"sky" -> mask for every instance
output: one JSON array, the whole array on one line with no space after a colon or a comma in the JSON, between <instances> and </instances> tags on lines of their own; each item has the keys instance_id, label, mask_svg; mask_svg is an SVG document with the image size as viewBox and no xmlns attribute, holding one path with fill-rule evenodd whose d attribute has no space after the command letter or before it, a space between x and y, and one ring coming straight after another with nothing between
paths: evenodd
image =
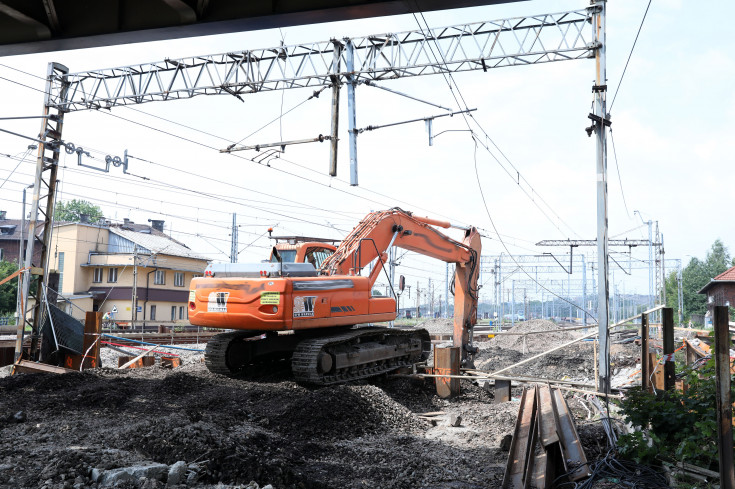
<instances>
[{"instance_id":1,"label":"sky","mask_svg":"<svg viewBox=\"0 0 735 489\"><path fill-rule=\"evenodd\" d=\"M254 145L316 137L330 132L330 91L304 103L314 89L298 89L246 95L242 101L225 95L117 108L109 112L83 111L66 114L63 139L85 148L100 162L106 155L132 154L128 171L149 181L113 170L108 174L77 166L76 156L63 156L59 200L84 199L99 205L111 221L163 219L168 233L214 261L229 261L231 213L238 213L240 262L257 262L269 255L268 226L281 235L302 234L341 239L370 211L398 206L412 212L482 229L484 255L536 255L551 251L565 264L569 249L535 247L540 239L596 239L596 196L595 139L587 136L595 70L593 59L454 74L452 90L443 76L423 76L383 82L385 87L458 110L453 94L460 94L489 138L479 136L492 150L477 146L461 116L436 118L434 146L429 146L423 121L369 132L358 136L359 187L350 187L345 89L342 94L338 177L328 177L329 143L294 145L268 165L255 163L264 153L219 154L219 149L239 141L276 118L275 122L241 142ZM607 24L607 67L612 134L608 155L609 237L647 239L648 229L643 220L657 222L664 239L668 270L680 259L686 264L693 255L702 259L715 239L735 247L735 229L726 219L734 199L728 183L735 146L735 96L732 89L735 72L732 37L715 28L702 7L680 0L653 0L621 85L622 73L648 2L629 0L609 0ZM48 61L60 62L76 72L172 58L419 29L416 17L405 15L186 39L0 58L0 117L40 115L43 81ZM391 93L362 85L356 89L357 127L428 117L445 111ZM425 13L426 22L433 27L586 8L587 1L531 1ZM23 156L29 141L0 133L0 206L12 219L20 216L21 189L33 181L35 152L22 163L2 155ZM397 272L424 289L430 277L444 289L445 266L426 257L405 255ZM642 293L648 292L647 249L633 250L631 276L618 269L611 288ZM33 137L38 134L38 120L0 121L0 127ZM719 0L707 4L720 16L735 13L735 4ZM574 255L585 254L588 267L596 261L593 248L577 248ZM483 295L492 297L493 279L485 273ZM512 163L526 184L518 185L516 172L506 172ZM581 286L579 266L571 279ZM519 288L529 279L516 273ZM545 278L567 280L563 272ZM302 104L280 119L281 113Z\"/></svg>"}]
</instances>

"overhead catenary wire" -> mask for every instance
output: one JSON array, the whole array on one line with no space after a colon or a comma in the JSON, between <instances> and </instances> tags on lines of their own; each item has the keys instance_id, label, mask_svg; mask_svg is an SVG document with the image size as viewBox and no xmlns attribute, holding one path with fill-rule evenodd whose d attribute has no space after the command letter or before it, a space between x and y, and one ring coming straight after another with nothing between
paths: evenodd
<instances>
[{"instance_id":1,"label":"overhead catenary wire","mask_svg":"<svg viewBox=\"0 0 735 489\"><path fill-rule=\"evenodd\" d=\"M652 0L649 0L636 35L621 76L620 81L619 81L611 103L609 109L608 107L608 112L612 112L612 108L616 100L617 95L621 86L633 53L645 21L652 2Z\"/></svg>"}]
</instances>

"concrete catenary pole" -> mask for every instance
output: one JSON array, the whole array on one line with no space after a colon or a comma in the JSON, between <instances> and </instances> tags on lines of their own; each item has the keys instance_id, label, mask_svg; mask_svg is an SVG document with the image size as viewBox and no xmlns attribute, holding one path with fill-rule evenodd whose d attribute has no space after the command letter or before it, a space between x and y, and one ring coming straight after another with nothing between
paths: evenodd
<instances>
[{"instance_id":1,"label":"concrete catenary pole","mask_svg":"<svg viewBox=\"0 0 735 489\"><path fill-rule=\"evenodd\" d=\"M338 137L339 119L339 107L340 85L339 76L342 45L339 41L333 40L334 50L333 62L331 71L332 95L332 112L330 150L330 162L329 175L333 177L337 176Z\"/></svg>"},{"instance_id":2,"label":"concrete catenary pole","mask_svg":"<svg viewBox=\"0 0 735 489\"><path fill-rule=\"evenodd\" d=\"M230 257L231 263L237 263L238 259L238 229L236 219L236 213L232 213L232 218L231 244L231 253Z\"/></svg>"},{"instance_id":3,"label":"concrete catenary pole","mask_svg":"<svg viewBox=\"0 0 735 489\"><path fill-rule=\"evenodd\" d=\"M356 82L351 74L354 72L354 46L351 40L346 39L345 45L346 51L346 69L349 74L347 76L348 115L349 148L350 160L350 185L354 186L358 186L357 151L356 113L355 100L355 92Z\"/></svg>"},{"instance_id":4,"label":"concrete catenary pole","mask_svg":"<svg viewBox=\"0 0 735 489\"><path fill-rule=\"evenodd\" d=\"M585 255L581 253L582 263L582 279L583 309L583 325L587 327L587 312L588 308L587 303L587 289L586 270Z\"/></svg>"},{"instance_id":5,"label":"concrete catenary pole","mask_svg":"<svg viewBox=\"0 0 735 489\"><path fill-rule=\"evenodd\" d=\"M597 240L599 289L598 296L598 328L600 352L598 359L598 369L600 392L610 393L609 350L608 283L608 245L607 196L607 160L606 127L608 123L606 109L606 92L607 88L606 69L606 0L594 0L594 6L596 10L593 20L593 26L597 47L595 52L596 70L596 82L593 88L595 103L594 102L595 130L597 143L596 158L597 188Z\"/></svg>"}]
</instances>

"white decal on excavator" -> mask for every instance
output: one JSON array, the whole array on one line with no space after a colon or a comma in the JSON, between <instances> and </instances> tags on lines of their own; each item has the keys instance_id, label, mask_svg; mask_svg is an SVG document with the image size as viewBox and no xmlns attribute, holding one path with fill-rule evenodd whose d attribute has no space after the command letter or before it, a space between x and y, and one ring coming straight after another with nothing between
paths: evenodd
<instances>
[{"instance_id":1,"label":"white decal on excavator","mask_svg":"<svg viewBox=\"0 0 735 489\"><path fill-rule=\"evenodd\" d=\"M317 298L316 296L295 296L293 304L293 318L304 317L314 317L314 304Z\"/></svg>"},{"instance_id":2,"label":"white decal on excavator","mask_svg":"<svg viewBox=\"0 0 735 489\"><path fill-rule=\"evenodd\" d=\"M227 303L229 292L211 292L208 297L208 312L227 312Z\"/></svg>"}]
</instances>

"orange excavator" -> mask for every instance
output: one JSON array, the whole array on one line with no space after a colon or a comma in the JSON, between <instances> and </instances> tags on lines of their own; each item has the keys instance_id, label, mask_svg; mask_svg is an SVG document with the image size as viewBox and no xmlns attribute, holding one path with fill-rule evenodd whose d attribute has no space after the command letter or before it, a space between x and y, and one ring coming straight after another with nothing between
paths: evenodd
<instances>
[{"instance_id":1,"label":"orange excavator","mask_svg":"<svg viewBox=\"0 0 735 489\"><path fill-rule=\"evenodd\" d=\"M387 251L394 246L456 264L453 286L454 298L454 345L461 347L463 365L470 365L476 349L471 345L471 331L476 322L478 297L477 281L479 272L481 239L476 227L465 227L462 243L451 238L435 228L457 227L447 222L414 215L397 207L389 210L372 212L359 223L332 254L323 259L318 268L310 262L286 262L274 246L270 261L256 264L231 264L209 265L203 277L192 279L189 304L191 324L200 326L235 330L214 336L207 344L205 362L210 371L226 375L237 375L255 366L276 360L291 360L291 367L297 382L325 385L374 376L426 360L431 351L430 337L425 329L364 326L369 323L393 321L397 316L395 297L373 296L372 289L388 259Z\"/></svg>"}]
</instances>

